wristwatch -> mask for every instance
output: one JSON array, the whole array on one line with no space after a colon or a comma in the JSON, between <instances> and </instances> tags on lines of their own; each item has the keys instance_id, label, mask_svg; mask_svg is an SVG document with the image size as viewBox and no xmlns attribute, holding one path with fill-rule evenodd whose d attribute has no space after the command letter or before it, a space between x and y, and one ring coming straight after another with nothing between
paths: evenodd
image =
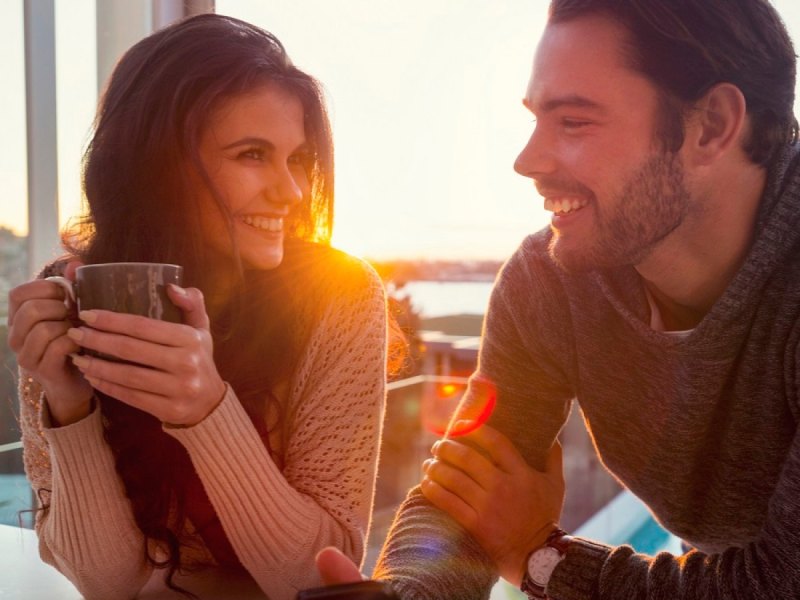
<instances>
[{"instance_id":1,"label":"wristwatch","mask_svg":"<svg viewBox=\"0 0 800 600\"><path fill-rule=\"evenodd\" d=\"M530 553L527 560L526 570L520 588L531 600L548 599L545 591L553 571L564 557L572 539L565 531L556 528L548 537L544 545Z\"/></svg>"}]
</instances>

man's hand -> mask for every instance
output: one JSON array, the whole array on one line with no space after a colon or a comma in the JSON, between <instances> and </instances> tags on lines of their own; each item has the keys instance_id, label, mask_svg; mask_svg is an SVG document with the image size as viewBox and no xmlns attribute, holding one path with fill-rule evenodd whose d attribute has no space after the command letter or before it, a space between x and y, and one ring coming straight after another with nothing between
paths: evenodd
<instances>
[{"instance_id":1,"label":"man's hand","mask_svg":"<svg viewBox=\"0 0 800 600\"><path fill-rule=\"evenodd\" d=\"M327 547L320 551L316 557L316 564L324 585L335 585L349 583L354 583L365 579L354 562L335 547Z\"/></svg>"},{"instance_id":2,"label":"man's hand","mask_svg":"<svg viewBox=\"0 0 800 600\"><path fill-rule=\"evenodd\" d=\"M422 492L430 502L450 515L474 537L494 561L501 576L519 586L524 571L526 557L534 549L542 545L560 517L564 496L564 485L560 445L556 442L549 453L545 473L540 472L530 467L509 439L491 427L483 425L466 435L439 440L433 447L434 458L425 462L423 467L425 474L421 486ZM468 425L455 423L454 430L469 430Z\"/></svg>"}]
</instances>

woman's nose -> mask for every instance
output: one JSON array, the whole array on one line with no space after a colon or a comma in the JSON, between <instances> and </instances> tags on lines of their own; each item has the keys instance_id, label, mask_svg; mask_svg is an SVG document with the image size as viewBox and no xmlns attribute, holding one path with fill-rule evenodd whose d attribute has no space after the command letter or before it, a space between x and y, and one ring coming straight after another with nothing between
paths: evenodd
<instances>
[{"instance_id":1,"label":"woman's nose","mask_svg":"<svg viewBox=\"0 0 800 600\"><path fill-rule=\"evenodd\" d=\"M305 174L296 173L293 169L287 166L281 169L273 183L271 196L274 201L289 204L297 204L303 200L308 190L308 183Z\"/></svg>"}]
</instances>

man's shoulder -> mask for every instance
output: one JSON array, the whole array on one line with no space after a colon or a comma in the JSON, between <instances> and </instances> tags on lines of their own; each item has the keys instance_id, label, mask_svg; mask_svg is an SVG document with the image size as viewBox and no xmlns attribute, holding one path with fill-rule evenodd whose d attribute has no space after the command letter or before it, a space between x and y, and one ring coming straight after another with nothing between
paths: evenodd
<instances>
[{"instance_id":1,"label":"man's shoulder","mask_svg":"<svg viewBox=\"0 0 800 600\"><path fill-rule=\"evenodd\" d=\"M549 248L553 234L550 229L546 228L526 237L505 264L501 276L507 278L530 280L535 283L540 284L545 282L556 283L560 286L582 285L593 280L594 276L591 271L579 272L568 272L558 265L552 257Z\"/></svg>"},{"instance_id":2,"label":"man's shoulder","mask_svg":"<svg viewBox=\"0 0 800 600\"><path fill-rule=\"evenodd\" d=\"M506 268L525 267L543 271L549 271L553 272L559 270L552 258L549 252L549 245L552 238L552 232L547 228L526 236L507 262Z\"/></svg>"}]
</instances>

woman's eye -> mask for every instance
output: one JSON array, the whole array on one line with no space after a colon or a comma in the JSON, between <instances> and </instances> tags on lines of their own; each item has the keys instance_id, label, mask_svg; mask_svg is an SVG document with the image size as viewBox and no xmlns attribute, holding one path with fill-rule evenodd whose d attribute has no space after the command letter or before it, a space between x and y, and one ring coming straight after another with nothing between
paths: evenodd
<instances>
[{"instance_id":1,"label":"woman's eye","mask_svg":"<svg viewBox=\"0 0 800 600\"><path fill-rule=\"evenodd\" d=\"M240 158L246 158L250 159L259 160L259 161L264 159L264 151L259 148L249 148L249 149L242 151L239 155Z\"/></svg>"},{"instance_id":2,"label":"woman's eye","mask_svg":"<svg viewBox=\"0 0 800 600\"><path fill-rule=\"evenodd\" d=\"M297 165L306 167L312 165L313 159L311 153L299 153L291 156L288 160L289 164L293 165Z\"/></svg>"}]
</instances>

